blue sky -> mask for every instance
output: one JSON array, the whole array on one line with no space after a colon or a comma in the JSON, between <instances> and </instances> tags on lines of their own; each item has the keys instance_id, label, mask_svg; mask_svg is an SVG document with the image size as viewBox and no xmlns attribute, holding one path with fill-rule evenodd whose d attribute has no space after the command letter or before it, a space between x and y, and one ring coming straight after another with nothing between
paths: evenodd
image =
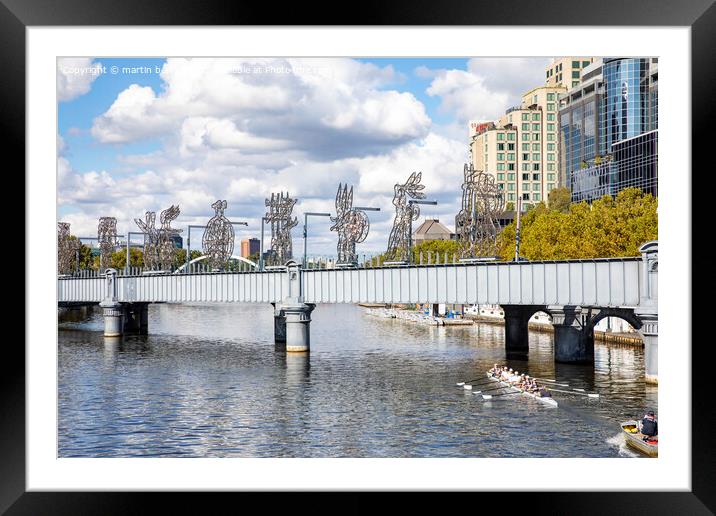
<instances>
[{"instance_id":1,"label":"blue sky","mask_svg":"<svg viewBox=\"0 0 716 516\"><path fill-rule=\"evenodd\" d=\"M338 182L354 185L356 204L380 206L383 211L371 215L371 233L362 247L364 252L382 252L392 223L392 184L404 181L413 170L421 170L428 195L440 203L430 213L451 227L458 208L463 163L467 160L467 124L470 119L493 120L519 101L520 93L543 83L545 58L459 59L388 58L374 59L136 59L79 58L58 60L58 210L60 218L72 224L72 234L93 235L99 216L116 216L120 232L137 230L132 218L179 203L182 212L177 225L203 224L213 213L209 205L219 197L229 202L228 215L251 223L238 238L256 237L264 207L262 199L274 191L287 190L299 200L294 213L300 218L303 211L331 211ZM319 227L310 242L316 253L334 254L336 235ZM301 247L300 230L294 231L294 246Z\"/></svg>"}]
</instances>

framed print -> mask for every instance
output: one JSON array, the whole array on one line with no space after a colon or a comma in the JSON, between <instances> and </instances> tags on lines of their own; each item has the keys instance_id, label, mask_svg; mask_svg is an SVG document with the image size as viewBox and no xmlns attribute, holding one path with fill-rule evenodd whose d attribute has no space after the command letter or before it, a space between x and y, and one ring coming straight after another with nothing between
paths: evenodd
<instances>
[{"instance_id":1,"label":"framed print","mask_svg":"<svg viewBox=\"0 0 716 516\"><path fill-rule=\"evenodd\" d=\"M6 85L1 97L7 141L23 161L26 177L26 348L8 361L3 400L2 510L8 513L103 511L112 499L121 513L141 506L140 496L107 491L466 491L498 502L502 491L517 491L540 511L591 513L634 511L712 513L713 453L708 438L708 360L690 321L704 304L692 299L691 274L707 268L706 252L692 253L691 169L709 146L714 8L708 0L675 7L667 2L548 5L519 14L527 6L434 4L359 9L352 20L328 20L318 27L315 7L305 7L300 22L253 5L235 15L222 6L158 3L135 8L69 1L61 10L4 1L1 12ZM707 220L703 203L694 202L694 221Z\"/></svg>"}]
</instances>

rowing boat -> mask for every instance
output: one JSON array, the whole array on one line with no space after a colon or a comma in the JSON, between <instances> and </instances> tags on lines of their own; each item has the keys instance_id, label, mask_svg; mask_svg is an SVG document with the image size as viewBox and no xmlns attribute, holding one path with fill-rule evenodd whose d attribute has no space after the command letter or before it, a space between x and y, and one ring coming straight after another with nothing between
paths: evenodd
<instances>
[{"instance_id":1,"label":"rowing boat","mask_svg":"<svg viewBox=\"0 0 716 516\"><path fill-rule=\"evenodd\" d=\"M494 377L488 371L487 377L491 380L496 382L506 388L510 389L514 392L519 392L525 395L533 398L540 402L556 407L558 406L558 402L551 397L542 397L537 394L531 393L518 388L511 384Z\"/></svg>"},{"instance_id":2,"label":"rowing boat","mask_svg":"<svg viewBox=\"0 0 716 516\"><path fill-rule=\"evenodd\" d=\"M633 448L651 457L658 457L658 442L654 444L647 443L643 439L645 436L639 431L638 422L633 420L621 423L621 427L625 436L626 443Z\"/></svg>"}]
</instances>

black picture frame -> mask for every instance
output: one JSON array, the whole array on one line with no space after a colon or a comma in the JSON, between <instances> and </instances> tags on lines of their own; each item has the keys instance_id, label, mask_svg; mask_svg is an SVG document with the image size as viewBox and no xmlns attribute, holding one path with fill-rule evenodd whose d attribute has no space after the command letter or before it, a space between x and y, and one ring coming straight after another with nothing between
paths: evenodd
<instances>
[{"instance_id":1,"label":"black picture frame","mask_svg":"<svg viewBox=\"0 0 716 516\"><path fill-rule=\"evenodd\" d=\"M460 2L454 1L366 2L345 5L302 2L280 7L268 2L170 1L124 0L120 2L105 0L0 0L0 70L4 78L0 92L0 126L8 154L17 158L17 167L25 167L25 113L26 26L102 25L346 25L522 25L687 26L691 28L692 112L692 161L694 171L699 163L710 170L714 162L707 155L713 144L715 67L716 7L711 0L676 1L672 0L555 0L537 3L513 0ZM453 499L467 501L470 505L500 507L507 499L514 508L557 514L713 514L716 507L714 492L716 464L710 432L713 424L708 350L712 347L707 337L698 340L694 329L691 338L685 331L684 342L664 344L692 347L692 492L636 492L522 493L516 501L514 493L473 493ZM85 514L142 513L148 511L148 501L158 496L144 493L54 493L26 492L25 433L25 350L17 345L4 348L0 381L0 514ZM186 513L195 508L206 514L205 495L189 501L184 493L168 493L160 497L165 511L178 502ZM697 231L697 225L709 219L710 202L694 202L691 208L693 241L705 233ZM711 252L692 253L692 270L710 271L713 261ZM360 501L330 508L331 512L372 508L373 503ZM708 320L698 317L706 308L692 297L693 321ZM414 493L402 508L424 503L422 494ZM647 460L642 470L625 474L649 475ZM302 495L292 501L300 507ZM250 502L242 493L242 503ZM677 171L687 176L691 171Z\"/></svg>"}]
</instances>

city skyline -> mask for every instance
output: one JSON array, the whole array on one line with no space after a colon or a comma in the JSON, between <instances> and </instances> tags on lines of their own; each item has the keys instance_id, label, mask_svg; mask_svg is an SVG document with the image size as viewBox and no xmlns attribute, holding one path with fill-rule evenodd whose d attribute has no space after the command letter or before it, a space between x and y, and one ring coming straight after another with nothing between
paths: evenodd
<instances>
[{"instance_id":1,"label":"city skyline","mask_svg":"<svg viewBox=\"0 0 716 516\"><path fill-rule=\"evenodd\" d=\"M451 228L460 205L463 164L469 162L467 135L469 120L496 120L529 89L544 84L548 58L409 59L78 59L58 60L58 217L71 224L72 235L93 236L100 216L116 216L118 233L138 230L129 223L147 210L159 211L174 203L182 208L177 227L206 223L212 212L210 205L218 198L227 199L229 218L249 221L250 227L237 229L236 252L240 251L240 240L259 236L265 196L283 189L299 200L293 213L301 218L304 211L332 211L338 182L353 184L357 205L381 207L381 212L370 213L371 232L357 252L383 252L394 214L391 203L393 183L404 180L413 171L423 171L426 196L439 202L438 206L424 210L422 218L437 218ZM335 254L335 236L326 224L315 222L309 232L311 253ZM302 239L299 227L292 235L297 246Z\"/></svg>"}]
</instances>

